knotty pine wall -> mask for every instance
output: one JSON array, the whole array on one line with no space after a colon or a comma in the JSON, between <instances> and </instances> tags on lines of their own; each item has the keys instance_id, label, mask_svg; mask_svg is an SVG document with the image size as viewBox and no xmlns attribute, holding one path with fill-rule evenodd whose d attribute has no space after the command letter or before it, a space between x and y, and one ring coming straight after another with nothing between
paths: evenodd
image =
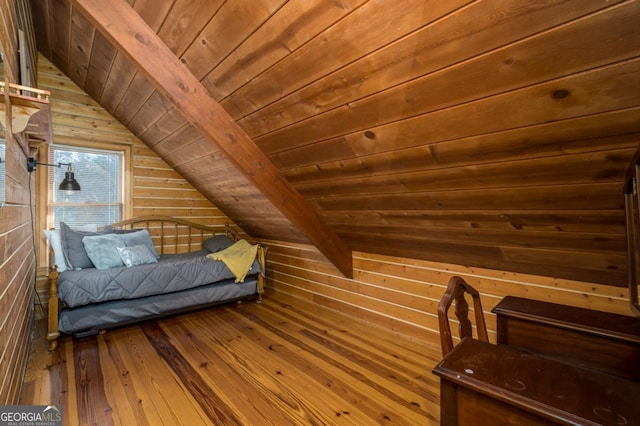
<instances>
[{"instance_id":1,"label":"knotty pine wall","mask_svg":"<svg viewBox=\"0 0 640 426\"><path fill-rule=\"evenodd\" d=\"M23 375L26 367L33 323L33 291L35 272L35 259L32 241L32 225L29 204L29 175L26 169L26 159L29 153L29 145L24 134L13 135L0 126L0 133L6 140L6 153L4 157L6 174L5 196L6 204L0 210L0 405L17 404L21 388ZM5 83L20 83L18 69L18 29L23 30L29 39L33 39L33 29L29 9L24 0L0 0L0 50L4 53L3 76Z\"/></svg>"},{"instance_id":2,"label":"knotty pine wall","mask_svg":"<svg viewBox=\"0 0 640 426\"><path fill-rule=\"evenodd\" d=\"M281 294L289 295L293 304L296 297L319 304L329 308L349 314L376 326L392 330L400 334L431 343L439 347L440 343L438 330L437 305L444 292L449 279L455 275L460 275L480 292L486 321L491 340L495 342L496 319L491 310L505 295L511 295L622 314L631 315L628 303L628 291L622 288L575 281L434 262L358 252L353 254L354 280L344 279L336 270L314 247L274 241L263 241L268 247L268 285Z\"/></svg>"}]
</instances>

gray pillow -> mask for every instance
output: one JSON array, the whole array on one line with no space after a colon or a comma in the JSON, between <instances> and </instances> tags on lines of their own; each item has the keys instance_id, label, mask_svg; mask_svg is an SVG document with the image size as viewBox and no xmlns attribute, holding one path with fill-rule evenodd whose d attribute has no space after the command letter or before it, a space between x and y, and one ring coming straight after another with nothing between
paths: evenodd
<instances>
[{"instance_id":1,"label":"gray pillow","mask_svg":"<svg viewBox=\"0 0 640 426\"><path fill-rule=\"evenodd\" d=\"M229 247L234 244L234 241L229 238L225 235L216 235L203 241L203 247L211 253L214 253L225 249Z\"/></svg>"},{"instance_id":2,"label":"gray pillow","mask_svg":"<svg viewBox=\"0 0 640 426\"><path fill-rule=\"evenodd\" d=\"M123 240L126 247L131 247L139 245L145 245L157 260L160 257L155 248L152 240L148 231L146 230L141 230L136 232L121 234L118 236Z\"/></svg>"},{"instance_id":3,"label":"gray pillow","mask_svg":"<svg viewBox=\"0 0 640 426\"><path fill-rule=\"evenodd\" d=\"M102 231L95 232L85 231L78 231L71 228L63 222L60 222L60 233L61 245L64 255L65 261L69 269L77 269L94 268L93 264L87 255L82 240L86 236L90 236L108 234L112 232L112 230L110 226L105 227Z\"/></svg>"},{"instance_id":4,"label":"gray pillow","mask_svg":"<svg viewBox=\"0 0 640 426\"><path fill-rule=\"evenodd\" d=\"M113 228L113 233L118 234L125 234L137 232L138 232L144 229L142 228L125 229L121 228L115 228L114 230Z\"/></svg>"},{"instance_id":5,"label":"gray pillow","mask_svg":"<svg viewBox=\"0 0 640 426\"><path fill-rule=\"evenodd\" d=\"M120 237L120 235L112 234L105 235L85 236L82 240L86 252L88 257L97 269L106 269L125 266L118 252L118 248L125 247L125 244Z\"/></svg>"},{"instance_id":6,"label":"gray pillow","mask_svg":"<svg viewBox=\"0 0 640 426\"><path fill-rule=\"evenodd\" d=\"M157 263L157 259L144 244L131 247L118 247L117 250L122 260L127 267L135 266L144 264Z\"/></svg>"}]
</instances>

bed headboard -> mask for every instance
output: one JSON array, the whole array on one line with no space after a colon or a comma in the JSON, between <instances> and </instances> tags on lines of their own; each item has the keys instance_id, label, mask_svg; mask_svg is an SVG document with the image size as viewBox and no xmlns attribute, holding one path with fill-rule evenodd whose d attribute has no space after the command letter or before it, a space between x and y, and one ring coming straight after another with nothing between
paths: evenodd
<instances>
[{"instance_id":1,"label":"bed headboard","mask_svg":"<svg viewBox=\"0 0 640 426\"><path fill-rule=\"evenodd\" d=\"M149 216L142 216L124 220L111 224L114 229L146 229L150 234L157 250L159 254L182 253L197 250L202 248L202 242L206 239L216 234L221 234L222 228L204 225L182 219L176 218L169 216L151 215ZM223 231L227 236L235 241L240 239L239 235L226 223Z\"/></svg>"}]
</instances>

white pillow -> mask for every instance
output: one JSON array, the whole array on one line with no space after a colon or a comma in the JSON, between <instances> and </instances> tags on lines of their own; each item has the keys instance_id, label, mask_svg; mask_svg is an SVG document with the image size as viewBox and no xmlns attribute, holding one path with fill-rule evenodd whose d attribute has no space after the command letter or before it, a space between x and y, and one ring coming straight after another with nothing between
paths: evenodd
<instances>
[{"instance_id":1,"label":"white pillow","mask_svg":"<svg viewBox=\"0 0 640 426\"><path fill-rule=\"evenodd\" d=\"M52 230L43 230L43 232L54 252L54 261L58 272L63 272L68 269L61 244L60 233L60 229L54 229ZM76 227L72 229L80 231L97 232L98 224L91 224Z\"/></svg>"}]
</instances>

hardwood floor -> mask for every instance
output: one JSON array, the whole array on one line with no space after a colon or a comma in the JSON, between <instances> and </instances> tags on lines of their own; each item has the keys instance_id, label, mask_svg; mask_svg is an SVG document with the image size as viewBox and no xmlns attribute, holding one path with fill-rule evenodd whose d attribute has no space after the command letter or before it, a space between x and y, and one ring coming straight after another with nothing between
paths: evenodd
<instances>
[{"instance_id":1,"label":"hardwood floor","mask_svg":"<svg viewBox=\"0 0 640 426\"><path fill-rule=\"evenodd\" d=\"M55 354L46 351L44 327L38 328L23 389L21 404L51 404L62 408L65 425L192 425L385 424L426 425L439 423L439 380L430 372L440 358L440 349L405 339L298 300L270 293L261 305L251 302L210 309L120 328L95 337L75 341L68 337L63 337Z\"/></svg>"}]
</instances>

